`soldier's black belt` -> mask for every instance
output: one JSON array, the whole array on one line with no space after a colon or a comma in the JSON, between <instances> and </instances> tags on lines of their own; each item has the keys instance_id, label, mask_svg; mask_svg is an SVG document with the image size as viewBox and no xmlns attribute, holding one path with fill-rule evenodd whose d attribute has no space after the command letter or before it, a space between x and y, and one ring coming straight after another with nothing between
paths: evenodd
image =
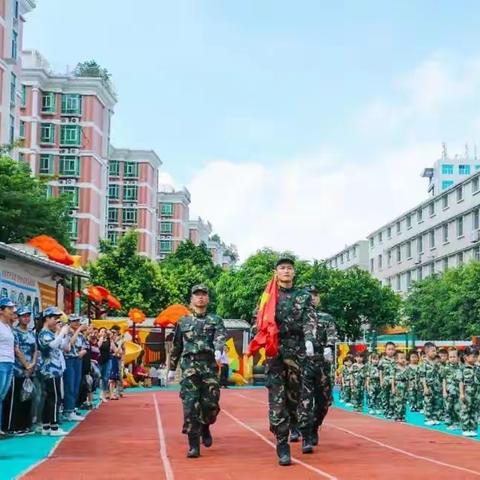
<instances>
[{"instance_id":1,"label":"soldier's black belt","mask_svg":"<svg viewBox=\"0 0 480 480\"><path fill-rule=\"evenodd\" d=\"M189 354L185 356L189 358L190 359L196 361L214 361L214 355L211 353L197 353L195 354Z\"/></svg>"}]
</instances>

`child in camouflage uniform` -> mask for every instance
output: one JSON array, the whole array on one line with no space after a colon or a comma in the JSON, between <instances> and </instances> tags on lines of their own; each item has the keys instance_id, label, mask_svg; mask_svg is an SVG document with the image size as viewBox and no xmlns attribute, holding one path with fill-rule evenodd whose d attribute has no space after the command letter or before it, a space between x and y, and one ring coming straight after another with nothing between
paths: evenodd
<instances>
[{"instance_id":1,"label":"child in camouflage uniform","mask_svg":"<svg viewBox=\"0 0 480 480\"><path fill-rule=\"evenodd\" d=\"M394 374L396 346L393 342L387 342L385 346L385 356L379 361L380 377L380 381L382 392L382 406L383 412L386 418L393 418L394 414L393 409L393 396L391 392L392 379Z\"/></svg>"},{"instance_id":2,"label":"child in camouflage uniform","mask_svg":"<svg viewBox=\"0 0 480 480\"><path fill-rule=\"evenodd\" d=\"M479 387L478 368L475 364L478 354L476 350L471 347L466 347L464 354L464 364L463 369L459 370L460 390L460 397L461 405L460 416L463 436L472 437L477 436L477 394Z\"/></svg>"},{"instance_id":3,"label":"child in camouflage uniform","mask_svg":"<svg viewBox=\"0 0 480 480\"><path fill-rule=\"evenodd\" d=\"M442 348L438 350L438 360L440 376L442 380L442 382L444 377L446 366L447 368L448 360L448 351L446 348ZM442 404L442 408L439 420L444 420L445 416L445 403L443 400Z\"/></svg>"},{"instance_id":4,"label":"child in camouflage uniform","mask_svg":"<svg viewBox=\"0 0 480 480\"><path fill-rule=\"evenodd\" d=\"M380 375L380 371L378 366L379 362L379 355L374 352L369 355L369 363L367 366L367 371L366 384L368 404L369 414L377 414L381 413L381 400Z\"/></svg>"},{"instance_id":5,"label":"child in camouflage uniform","mask_svg":"<svg viewBox=\"0 0 480 480\"><path fill-rule=\"evenodd\" d=\"M418 412L422 410L423 406L423 397L422 392L423 390L419 374L419 356L416 350L412 350L409 355L409 362L408 369L409 373L408 392L408 396L410 407L411 412Z\"/></svg>"},{"instance_id":6,"label":"child in camouflage uniform","mask_svg":"<svg viewBox=\"0 0 480 480\"><path fill-rule=\"evenodd\" d=\"M342 386L341 395L342 400L346 405L351 405L351 370L353 361L353 357L351 354L347 354L343 362L343 368L341 374L341 388Z\"/></svg>"},{"instance_id":7,"label":"child in camouflage uniform","mask_svg":"<svg viewBox=\"0 0 480 480\"><path fill-rule=\"evenodd\" d=\"M394 375L392 379L392 387L395 421L401 422L405 422L406 407L407 403L408 391L409 371L407 367L407 360L404 352L397 352L396 357L396 366L394 371Z\"/></svg>"},{"instance_id":8,"label":"child in camouflage uniform","mask_svg":"<svg viewBox=\"0 0 480 480\"><path fill-rule=\"evenodd\" d=\"M438 425L443 413L442 380L440 374L440 370L437 358L437 352L435 344L431 342L426 342L424 348L426 354L424 363L420 366L420 376L422 380L424 395L424 413L426 425Z\"/></svg>"},{"instance_id":9,"label":"child in camouflage uniform","mask_svg":"<svg viewBox=\"0 0 480 480\"><path fill-rule=\"evenodd\" d=\"M444 408L444 421L449 431L458 428L459 423L460 405L459 399L460 391L460 371L461 367L459 361L458 353L455 347L453 347L448 350L448 362L443 369L443 386Z\"/></svg>"},{"instance_id":10,"label":"child in camouflage uniform","mask_svg":"<svg viewBox=\"0 0 480 480\"><path fill-rule=\"evenodd\" d=\"M364 357L362 353L358 352L355 355L355 362L351 368L351 393L352 403L355 410L361 412L363 411L364 398L365 384L366 370L366 366L364 363Z\"/></svg>"}]
</instances>

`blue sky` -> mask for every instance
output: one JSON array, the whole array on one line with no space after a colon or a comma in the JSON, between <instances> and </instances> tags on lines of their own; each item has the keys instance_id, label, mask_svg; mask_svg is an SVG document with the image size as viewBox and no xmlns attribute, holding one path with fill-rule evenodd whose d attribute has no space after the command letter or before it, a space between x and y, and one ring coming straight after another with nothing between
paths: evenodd
<instances>
[{"instance_id":1,"label":"blue sky","mask_svg":"<svg viewBox=\"0 0 480 480\"><path fill-rule=\"evenodd\" d=\"M297 1L220 1L106 0L39 0L36 10L28 14L23 47L39 49L58 71L93 57L110 71L119 94L112 130L112 141L117 147L154 148L177 185L187 184L192 191L194 212L212 220L215 228L228 242L237 243L242 256L264 245L295 250L306 257L323 257L352 242L424 198L427 186L417 174L439 156L444 140L455 154L465 142L477 142L480 117L477 113L480 81L479 1ZM366 198L361 191L369 185L385 184ZM294 240L283 235L285 220L296 233ZM383 209L376 208L375 195L388 198ZM265 223L265 211L271 211L269 223ZM227 199L219 209L218 198ZM351 210L360 197L361 205Z\"/></svg>"}]
</instances>

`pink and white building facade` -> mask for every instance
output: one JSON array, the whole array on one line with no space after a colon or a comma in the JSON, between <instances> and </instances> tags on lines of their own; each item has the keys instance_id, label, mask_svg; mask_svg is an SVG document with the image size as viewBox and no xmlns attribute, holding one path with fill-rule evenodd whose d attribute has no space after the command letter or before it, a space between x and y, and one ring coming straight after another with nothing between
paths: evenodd
<instances>
[{"instance_id":1,"label":"pink and white building facade","mask_svg":"<svg viewBox=\"0 0 480 480\"><path fill-rule=\"evenodd\" d=\"M24 145L19 150L19 159L29 163L34 175L50 178L49 184L49 195L70 195L72 210L70 229L72 241L84 263L94 259L99 255L99 240L105 236L106 224L108 180L108 161L111 119L117 99L112 86L101 78L93 77L78 77L71 74L60 74L52 72L47 60L36 50L23 51L22 59L23 63L22 69L19 137L24 139Z\"/></svg>"},{"instance_id":2,"label":"pink and white building facade","mask_svg":"<svg viewBox=\"0 0 480 480\"><path fill-rule=\"evenodd\" d=\"M111 146L109 157L108 202L107 227L107 237L114 245L127 230L134 229L138 232L138 247L139 253L147 256L152 259L157 259L157 204L158 176L162 161L154 151L148 150L118 149Z\"/></svg>"}]
</instances>

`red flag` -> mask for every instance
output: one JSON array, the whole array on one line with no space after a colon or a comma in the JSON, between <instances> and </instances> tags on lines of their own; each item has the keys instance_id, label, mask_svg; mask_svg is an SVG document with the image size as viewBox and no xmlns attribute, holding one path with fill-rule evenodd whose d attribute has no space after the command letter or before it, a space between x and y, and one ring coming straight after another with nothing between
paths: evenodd
<instances>
[{"instance_id":1,"label":"red flag","mask_svg":"<svg viewBox=\"0 0 480 480\"><path fill-rule=\"evenodd\" d=\"M275 275L267 285L261 299L256 321L257 325L257 333L250 343L248 350L248 355L254 355L260 348L265 347L265 352L267 357L274 357L278 355L278 327L275 318L275 314L278 295L278 290Z\"/></svg>"}]
</instances>

